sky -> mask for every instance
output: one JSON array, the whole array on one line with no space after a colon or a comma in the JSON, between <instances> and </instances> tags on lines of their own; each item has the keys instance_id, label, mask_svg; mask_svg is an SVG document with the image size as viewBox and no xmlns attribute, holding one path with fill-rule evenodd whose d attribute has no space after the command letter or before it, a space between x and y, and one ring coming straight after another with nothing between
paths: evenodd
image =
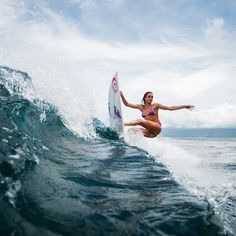
<instances>
[{"instance_id":1,"label":"sky","mask_svg":"<svg viewBox=\"0 0 236 236\"><path fill-rule=\"evenodd\" d=\"M160 117L164 127L197 128L211 128L220 127L225 128L236 127L236 86L235 82L236 68L236 1L232 0L147 0L143 1L119 0L0 0L0 64L25 71L32 77L32 81L36 89L44 99L57 106L71 126L81 133L82 124L91 117L96 117L108 124L107 96L110 81L115 72L119 73L120 88L130 103L140 103L143 95L147 91L154 91L154 101L166 105L172 105L191 104L196 105L194 111L183 110L175 111L160 111ZM123 106L124 121L140 118L140 112Z\"/></svg>"}]
</instances>

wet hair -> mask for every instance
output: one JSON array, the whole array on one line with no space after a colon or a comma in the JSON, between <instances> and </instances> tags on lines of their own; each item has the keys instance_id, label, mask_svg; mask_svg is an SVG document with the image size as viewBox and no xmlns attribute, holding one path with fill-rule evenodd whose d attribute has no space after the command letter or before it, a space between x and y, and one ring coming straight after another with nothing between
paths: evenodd
<instances>
[{"instance_id":1,"label":"wet hair","mask_svg":"<svg viewBox=\"0 0 236 236\"><path fill-rule=\"evenodd\" d=\"M147 92L143 95L142 101L145 105L145 102L146 104L145 99L148 93L153 93L149 91Z\"/></svg>"}]
</instances>

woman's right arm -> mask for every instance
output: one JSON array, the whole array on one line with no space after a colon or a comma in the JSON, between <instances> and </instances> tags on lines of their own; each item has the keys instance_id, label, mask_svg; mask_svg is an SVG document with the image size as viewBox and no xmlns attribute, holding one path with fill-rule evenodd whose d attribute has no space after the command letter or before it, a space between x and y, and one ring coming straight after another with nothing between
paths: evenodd
<instances>
[{"instance_id":1,"label":"woman's right arm","mask_svg":"<svg viewBox=\"0 0 236 236\"><path fill-rule=\"evenodd\" d=\"M125 106L129 106L127 107L138 109L142 111L142 105L140 104L132 104L128 102L124 96L122 91L120 91L120 95L123 102Z\"/></svg>"}]
</instances>

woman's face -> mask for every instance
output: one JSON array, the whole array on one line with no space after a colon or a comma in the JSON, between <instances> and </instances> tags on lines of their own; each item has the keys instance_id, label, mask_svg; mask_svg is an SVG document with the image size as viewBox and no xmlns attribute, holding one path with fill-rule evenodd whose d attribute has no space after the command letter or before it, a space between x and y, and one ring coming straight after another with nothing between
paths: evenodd
<instances>
[{"instance_id":1,"label":"woman's face","mask_svg":"<svg viewBox=\"0 0 236 236\"><path fill-rule=\"evenodd\" d=\"M151 102L152 104L153 98L153 93L148 93L145 98L146 103L150 104Z\"/></svg>"}]
</instances>

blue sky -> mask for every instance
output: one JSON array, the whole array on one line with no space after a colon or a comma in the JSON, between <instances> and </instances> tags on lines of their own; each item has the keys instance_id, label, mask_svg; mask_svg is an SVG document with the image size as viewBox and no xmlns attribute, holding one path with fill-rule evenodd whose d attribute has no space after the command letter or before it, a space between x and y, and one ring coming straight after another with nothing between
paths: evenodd
<instances>
[{"instance_id":1,"label":"blue sky","mask_svg":"<svg viewBox=\"0 0 236 236\"><path fill-rule=\"evenodd\" d=\"M175 41L191 37L195 40L201 40L203 36L202 31L206 26L208 20L215 18L223 18L228 32L234 30L236 18L236 4L234 0L216 0L212 1L190 0L148 0L144 1L118 0L47 0L40 1L32 0L30 1L21 1L32 11L29 15L33 20L39 12L41 8L48 8L76 24L79 29L86 35L108 41L111 40L128 42L133 41L148 40L155 41L168 40ZM172 34L178 31L178 36ZM45 20L42 16L41 20Z\"/></svg>"},{"instance_id":2,"label":"blue sky","mask_svg":"<svg viewBox=\"0 0 236 236\"><path fill-rule=\"evenodd\" d=\"M78 116L82 123L90 116L97 116L103 121L107 121L107 93L109 80L117 70L119 74L121 87L130 102L139 103L145 90L153 90L156 101L168 105L191 103L197 107L193 112L180 111L172 113L164 112L159 113L165 126L184 127L236 127L236 121L235 69L236 55L236 45L235 41L236 31L236 2L232 0L199 1L195 0L148 0L144 1L118 0L20 0L1 0L0 17L0 64L20 69L28 72L33 78L33 83L43 97L57 106L66 117L70 124L78 130ZM126 120L135 119L141 117L139 113L124 107L123 111ZM79 106L85 110L85 115L81 117ZM85 91L90 91L89 97Z\"/></svg>"}]
</instances>

